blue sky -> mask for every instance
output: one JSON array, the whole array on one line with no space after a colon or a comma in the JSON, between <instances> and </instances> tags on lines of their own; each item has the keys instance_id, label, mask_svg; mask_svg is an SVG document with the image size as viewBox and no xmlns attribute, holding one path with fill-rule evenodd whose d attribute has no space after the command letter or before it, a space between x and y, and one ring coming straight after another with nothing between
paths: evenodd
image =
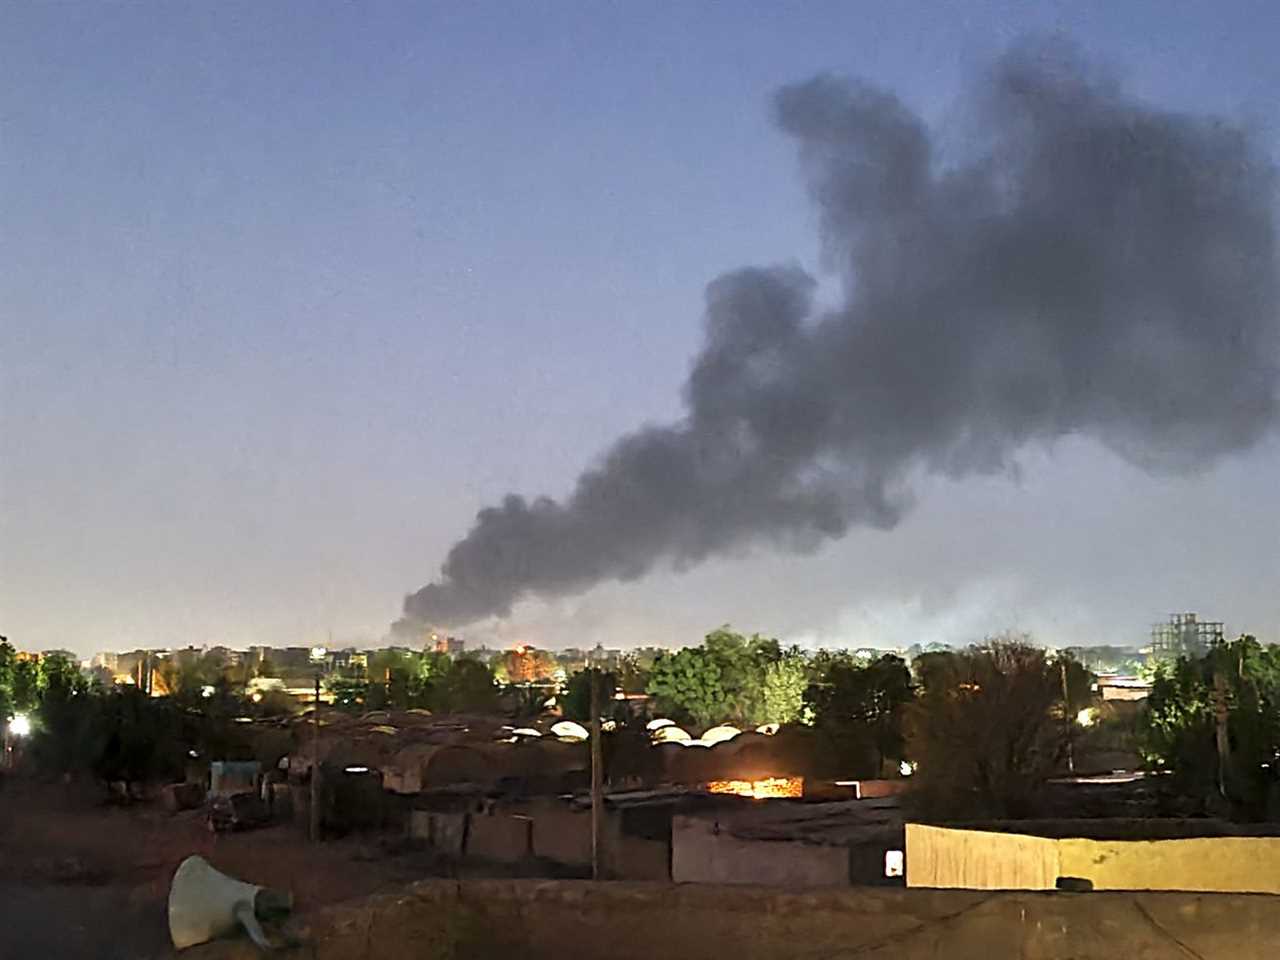
<instances>
[{"instance_id":1,"label":"blue sky","mask_svg":"<svg viewBox=\"0 0 1280 960\"><path fill-rule=\"evenodd\" d=\"M954 109L974 71L1026 32L1063 31L1149 100L1243 118L1275 148L1280 13L1273 3L893 3L39 4L0 2L0 630L26 646L92 650L143 644L377 640L408 592L427 582L477 509L510 491L559 494L619 432L679 413L679 387L699 342L702 287L721 271L748 263L795 261L819 269L817 236L788 141L770 125L766 101L774 88L824 70L862 76L894 90L964 152L963 119ZM926 483L918 512L894 534L858 534L811 557L748 555L523 611L491 633L536 642L685 642L723 621L813 642L966 638L1017 625L1052 638L1140 639L1147 622L1184 606L1280 641L1275 443L1201 477L1153 481L1084 444L1031 458L1020 482Z\"/></svg>"}]
</instances>

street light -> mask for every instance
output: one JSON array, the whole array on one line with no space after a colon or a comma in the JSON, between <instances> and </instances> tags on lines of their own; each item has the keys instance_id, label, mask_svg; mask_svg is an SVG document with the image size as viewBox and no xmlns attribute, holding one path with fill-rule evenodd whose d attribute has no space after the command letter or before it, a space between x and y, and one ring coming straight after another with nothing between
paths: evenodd
<instances>
[{"instance_id":1,"label":"street light","mask_svg":"<svg viewBox=\"0 0 1280 960\"><path fill-rule=\"evenodd\" d=\"M30 719L24 714L17 714L11 720L8 726L10 734L19 738L29 736L31 732L31 726Z\"/></svg>"}]
</instances>

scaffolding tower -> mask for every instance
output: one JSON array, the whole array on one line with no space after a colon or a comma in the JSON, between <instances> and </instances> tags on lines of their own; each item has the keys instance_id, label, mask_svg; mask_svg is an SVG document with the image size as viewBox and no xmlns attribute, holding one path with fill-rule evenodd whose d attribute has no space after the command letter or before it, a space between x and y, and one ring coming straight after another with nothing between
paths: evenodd
<instances>
[{"instance_id":1,"label":"scaffolding tower","mask_svg":"<svg viewBox=\"0 0 1280 960\"><path fill-rule=\"evenodd\" d=\"M1200 620L1196 613L1170 614L1167 621L1153 625L1151 632L1151 652L1154 659L1175 659L1181 656L1194 657L1204 656L1211 647L1224 642L1224 626L1222 622Z\"/></svg>"}]
</instances>

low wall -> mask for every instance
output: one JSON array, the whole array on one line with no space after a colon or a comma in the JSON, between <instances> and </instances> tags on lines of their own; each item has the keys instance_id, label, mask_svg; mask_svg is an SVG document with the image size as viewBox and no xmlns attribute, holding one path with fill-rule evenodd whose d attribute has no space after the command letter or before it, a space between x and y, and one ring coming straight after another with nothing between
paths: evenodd
<instances>
[{"instance_id":1,"label":"low wall","mask_svg":"<svg viewBox=\"0 0 1280 960\"><path fill-rule=\"evenodd\" d=\"M1280 837L1223 837L1149 841L1102 841L1083 839L1058 840L1060 867L1063 875L1089 878L1097 890L1182 890L1206 892L1280 893Z\"/></svg>"},{"instance_id":2,"label":"low wall","mask_svg":"<svg viewBox=\"0 0 1280 960\"><path fill-rule=\"evenodd\" d=\"M558 800L541 804L531 812L533 822L532 833L532 853L537 857L589 869L592 861L591 816L589 811L576 811Z\"/></svg>"},{"instance_id":3,"label":"low wall","mask_svg":"<svg viewBox=\"0 0 1280 960\"><path fill-rule=\"evenodd\" d=\"M532 856L532 822L528 817L494 814L490 815L473 815L469 817L465 850L467 856L498 862L518 862Z\"/></svg>"},{"instance_id":4,"label":"low wall","mask_svg":"<svg viewBox=\"0 0 1280 960\"><path fill-rule=\"evenodd\" d=\"M414 810L406 815L408 837L422 842L453 859L468 857L501 863L518 863L530 858L552 862L586 877L590 874L592 858L590 810L576 810L553 798L539 799L518 808L518 812L475 813ZM627 834L617 811L607 810L602 823L602 866L605 878L615 880L665 881L671 879L670 840L658 840Z\"/></svg>"},{"instance_id":5,"label":"low wall","mask_svg":"<svg viewBox=\"0 0 1280 960\"><path fill-rule=\"evenodd\" d=\"M671 879L678 883L741 884L768 884L786 887L812 887L849 885L849 852L846 846L828 846L791 841L769 840L746 840L732 836L727 828L721 828L714 819L705 817L675 816L672 825L672 852Z\"/></svg>"},{"instance_id":6,"label":"low wall","mask_svg":"<svg viewBox=\"0 0 1280 960\"><path fill-rule=\"evenodd\" d=\"M1091 881L1095 890L1155 890L1232 893L1280 893L1280 837L1211 837L1153 840L1100 840L1076 838L1055 839L1017 834L945 828L908 823L906 830L907 885L913 887L995 890L1053 890L1058 877L1078 877Z\"/></svg>"},{"instance_id":7,"label":"low wall","mask_svg":"<svg viewBox=\"0 0 1280 960\"><path fill-rule=\"evenodd\" d=\"M1272 957L1280 935L1280 898L1260 896L1147 893L992 893L946 890L860 889L789 892L769 888L526 880L522 881L427 881L402 890L318 911L304 930L305 946L275 954L280 960L457 960L506 956L538 960L563 960L568 949L576 960L651 960L655 957L680 957L689 960L771 960L860 958L864 960L992 960L1009 957L1061 960L1196 958L1200 960L1260 960ZM196 947L182 954L184 960L260 960L255 948L244 939Z\"/></svg>"},{"instance_id":8,"label":"low wall","mask_svg":"<svg viewBox=\"0 0 1280 960\"><path fill-rule=\"evenodd\" d=\"M409 813L408 826L408 834L411 839L424 842L446 856L459 858L463 855L467 826L467 814L460 812L442 812L419 810L414 810Z\"/></svg>"}]
</instances>

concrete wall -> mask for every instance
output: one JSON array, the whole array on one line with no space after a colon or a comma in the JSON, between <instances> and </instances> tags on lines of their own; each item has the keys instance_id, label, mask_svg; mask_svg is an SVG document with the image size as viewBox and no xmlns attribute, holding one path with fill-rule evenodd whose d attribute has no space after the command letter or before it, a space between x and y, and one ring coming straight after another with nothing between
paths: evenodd
<instances>
[{"instance_id":1,"label":"concrete wall","mask_svg":"<svg viewBox=\"0 0 1280 960\"><path fill-rule=\"evenodd\" d=\"M533 821L532 836L532 848L535 856L568 865L589 869L592 857L590 811L576 811L560 800L538 805L536 809L529 811Z\"/></svg>"},{"instance_id":2,"label":"concrete wall","mask_svg":"<svg viewBox=\"0 0 1280 960\"><path fill-rule=\"evenodd\" d=\"M532 835L533 852L535 856L586 871L590 870L591 854L590 811L573 809L557 799L531 804L527 812L533 820ZM617 810L606 807L601 830L602 866L605 876L612 879L666 881L670 879L670 842L627 835L623 829L623 819Z\"/></svg>"},{"instance_id":3,"label":"concrete wall","mask_svg":"<svg viewBox=\"0 0 1280 960\"><path fill-rule=\"evenodd\" d=\"M907 884L912 887L1045 890L1053 889L1059 876L1090 879L1095 890L1172 890L1197 892L1280 893L1280 837L1221 837L1131 841L1106 841L1076 838L1054 839L1014 834L944 828L909 823L906 828Z\"/></svg>"},{"instance_id":4,"label":"concrete wall","mask_svg":"<svg viewBox=\"0 0 1280 960\"><path fill-rule=\"evenodd\" d=\"M671 880L671 849L669 841L659 841L630 836L619 831L608 838L605 850L605 873L611 879L667 882Z\"/></svg>"},{"instance_id":5,"label":"concrete wall","mask_svg":"<svg viewBox=\"0 0 1280 960\"><path fill-rule=\"evenodd\" d=\"M764 888L525 880L521 881L427 881L387 894L316 911L300 928L304 947L274 954L280 960L456 960L508 956L532 960L564 960L567 951L577 960L648 960L671 956L693 960L773 960L858 958L862 960L1114 960L1261 960L1272 957L1280 937L1280 898L1262 896L1143 893L991 893L949 890L855 889L798 892ZM258 951L244 938L190 949L181 955L192 960L260 960Z\"/></svg>"},{"instance_id":6,"label":"concrete wall","mask_svg":"<svg viewBox=\"0 0 1280 960\"><path fill-rule=\"evenodd\" d=\"M467 824L467 813L458 813L414 810L409 814L408 827L409 836L413 839L423 841L443 854L456 858L463 855Z\"/></svg>"},{"instance_id":7,"label":"concrete wall","mask_svg":"<svg viewBox=\"0 0 1280 960\"><path fill-rule=\"evenodd\" d=\"M761 884L788 887L805 887L849 885L849 852L845 846L828 846L788 841L743 840L733 836L712 818L703 817L675 816L672 825L672 858L671 879L678 883L736 884Z\"/></svg>"},{"instance_id":8,"label":"concrete wall","mask_svg":"<svg viewBox=\"0 0 1280 960\"><path fill-rule=\"evenodd\" d=\"M471 815L469 819L465 849L466 856L500 862L517 862L532 855L532 822L528 817L494 814L490 815Z\"/></svg>"}]
</instances>

